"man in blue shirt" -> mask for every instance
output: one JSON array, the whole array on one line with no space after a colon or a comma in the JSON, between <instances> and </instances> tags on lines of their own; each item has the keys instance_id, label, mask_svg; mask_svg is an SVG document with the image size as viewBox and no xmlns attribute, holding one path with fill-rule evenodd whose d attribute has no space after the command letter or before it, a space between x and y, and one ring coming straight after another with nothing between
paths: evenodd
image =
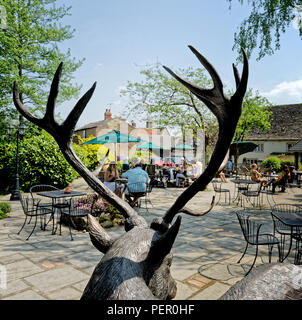
<instances>
[{"instance_id":1,"label":"man in blue shirt","mask_svg":"<svg viewBox=\"0 0 302 320\"><path fill-rule=\"evenodd\" d=\"M147 175L146 171L142 170L142 166L143 162L141 158L136 158L134 161L134 168L129 170L124 173L123 172L123 177L127 178L128 182L126 191L125 196L129 203L132 207L136 204L137 200L146 192L146 187L149 180L148 173Z\"/></svg>"}]
</instances>

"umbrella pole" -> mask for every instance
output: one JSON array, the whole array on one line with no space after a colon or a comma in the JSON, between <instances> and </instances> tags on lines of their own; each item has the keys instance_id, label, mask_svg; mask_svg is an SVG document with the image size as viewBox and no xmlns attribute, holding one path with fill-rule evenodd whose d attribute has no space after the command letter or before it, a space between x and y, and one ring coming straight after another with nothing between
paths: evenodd
<instances>
[{"instance_id":1,"label":"umbrella pole","mask_svg":"<svg viewBox=\"0 0 302 320\"><path fill-rule=\"evenodd\" d=\"M115 145L115 161L117 161L117 143L113 144Z\"/></svg>"}]
</instances>

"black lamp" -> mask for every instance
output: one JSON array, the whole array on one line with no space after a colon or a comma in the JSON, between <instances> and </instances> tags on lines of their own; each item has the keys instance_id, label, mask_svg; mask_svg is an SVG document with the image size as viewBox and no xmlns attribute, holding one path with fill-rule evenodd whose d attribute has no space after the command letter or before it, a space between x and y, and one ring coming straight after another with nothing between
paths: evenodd
<instances>
[{"instance_id":1,"label":"black lamp","mask_svg":"<svg viewBox=\"0 0 302 320\"><path fill-rule=\"evenodd\" d=\"M24 124L22 122L18 127L16 131L17 135L17 139L16 158L16 165L15 184L15 189L12 193L10 199L12 201L20 200L19 181L19 141L22 140L25 134L25 130L26 128ZM8 128L8 131L9 135L13 135L14 127L10 124Z\"/></svg>"}]
</instances>

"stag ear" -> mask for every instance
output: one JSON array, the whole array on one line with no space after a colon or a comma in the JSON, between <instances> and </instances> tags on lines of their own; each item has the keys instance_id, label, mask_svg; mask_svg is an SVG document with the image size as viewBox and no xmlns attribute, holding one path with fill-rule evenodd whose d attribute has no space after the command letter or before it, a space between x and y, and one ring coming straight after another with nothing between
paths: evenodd
<instances>
[{"instance_id":1,"label":"stag ear","mask_svg":"<svg viewBox=\"0 0 302 320\"><path fill-rule=\"evenodd\" d=\"M88 229L91 241L94 246L101 252L105 254L109 249L113 243L114 241L108 234L100 225L96 219L91 215L89 213L88 218Z\"/></svg>"},{"instance_id":2,"label":"stag ear","mask_svg":"<svg viewBox=\"0 0 302 320\"><path fill-rule=\"evenodd\" d=\"M170 253L172 247L179 230L181 222L181 218L182 217L178 216L176 222L163 234L156 240L153 243L150 249L149 255L148 256L148 260L152 262L157 262L157 263L163 259L166 255Z\"/></svg>"}]
</instances>

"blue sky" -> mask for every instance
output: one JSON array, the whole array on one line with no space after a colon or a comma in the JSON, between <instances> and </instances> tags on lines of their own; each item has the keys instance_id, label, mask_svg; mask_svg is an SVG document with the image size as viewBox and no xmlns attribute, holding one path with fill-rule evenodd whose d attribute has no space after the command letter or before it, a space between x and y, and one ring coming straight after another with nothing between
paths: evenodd
<instances>
[{"instance_id":1,"label":"blue sky","mask_svg":"<svg viewBox=\"0 0 302 320\"><path fill-rule=\"evenodd\" d=\"M105 109L110 107L114 116L119 115L127 105L126 101L120 98L119 90L127 85L127 81L137 81L141 79L139 72L144 65L159 62L174 69L192 66L199 68L200 64L187 46L192 45L199 51L213 64L227 88L234 88L234 81L231 63L236 62L237 52L232 52L234 33L238 30L241 20L248 16L248 8L239 4L235 0L230 11L227 0L113 0L109 1L99 0L57 0L58 5L62 4L71 5L71 16L66 17L62 20L62 24L67 24L75 28L74 37L60 45L61 51L70 48L72 56L79 58L85 58L84 64L78 69L74 75L76 82L83 85L81 94L85 93L96 80L97 86L94 95L79 120L78 126L91 122L103 119ZM281 50L256 62L257 52L253 53L249 61L250 70L249 81L249 87L257 90L275 104L302 103L302 41L299 37L297 30L292 25L281 38ZM61 105L58 109L62 117L65 117L77 101L73 100ZM240 72L242 66L238 65Z\"/></svg>"}]
</instances>

